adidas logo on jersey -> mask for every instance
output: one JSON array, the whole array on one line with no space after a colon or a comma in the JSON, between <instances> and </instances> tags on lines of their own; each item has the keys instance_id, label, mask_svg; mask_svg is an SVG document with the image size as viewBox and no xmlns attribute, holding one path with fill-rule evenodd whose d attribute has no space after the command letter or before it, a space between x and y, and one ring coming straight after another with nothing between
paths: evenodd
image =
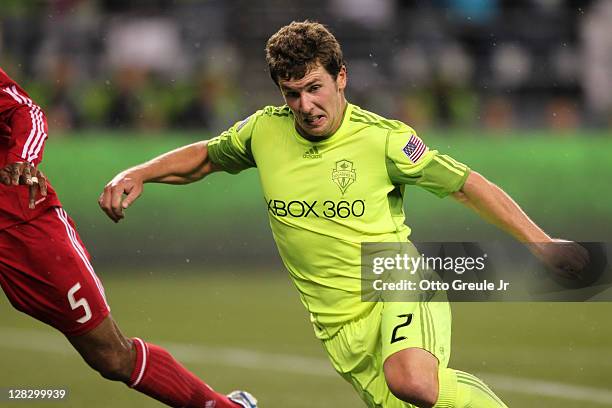
<instances>
[{"instance_id":1,"label":"adidas logo on jersey","mask_svg":"<svg viewBox=\"0 0 612 408\"><path fill-rule=\"evenodd\" d=\"M313 159L322 158L322 154L320 154L318 148L315 146L312 147L312 148L308 150L303 154L303 158Z\"/></svg>"}]
</instances>

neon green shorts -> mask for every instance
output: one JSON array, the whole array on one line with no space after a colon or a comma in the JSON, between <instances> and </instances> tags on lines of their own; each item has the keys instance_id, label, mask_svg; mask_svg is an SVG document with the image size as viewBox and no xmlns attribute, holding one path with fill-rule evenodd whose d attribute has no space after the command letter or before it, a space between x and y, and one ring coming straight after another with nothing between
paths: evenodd
<instances>
[{"instance_id":1,"label":"neon green shorts","mask_svg":"<svg viewBox=\"0 0 612 408\"><path fill-rule=\"evenodd\" d=\"M451 315L449 302L439 301L440 302L378 303L369 314L355 321L345 324L335 336L323 341L325 347L336 371L352 385L369 407L399 408L412 406L410 404L400 401L388 390L383 371L383 363L389 356L401 350L414 347L424 349L436 356L441 367L447 367L451 349Z\"/></svg>"}]
</instances>

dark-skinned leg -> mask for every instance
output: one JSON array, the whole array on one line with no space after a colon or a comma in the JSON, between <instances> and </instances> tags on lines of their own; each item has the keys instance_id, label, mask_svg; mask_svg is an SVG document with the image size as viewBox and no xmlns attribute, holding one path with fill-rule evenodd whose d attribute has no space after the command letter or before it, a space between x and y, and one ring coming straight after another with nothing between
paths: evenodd
<instances>
[{"instance_id":1,"label":"dark-skinned leg","mask_svg":"<svg viewBox=\"0 0 612 408\"><path fill-rule=\"evenodd\" d=\"M133 371L136 358L136 351L133 346L132 341L123 335L115 323L113 319L109 316L98 326L89 332L81 336L67 338L89 366L100 373L104 378L115 381L128 382Z\"/></svg>"},{"instance_id":2,"label":"dark-skinned leg","mask_svg":"<svg viewBox=\"0 0 612 408\"><path fill-rule=\"evenodd\" d=\"M225 396L216 392L179 363L164 349L158 346L147 343L138 338L131 339L124 336L113 319L109 316L98 326L84 335L68 338L71 343L89 365L107 379L126 383L130 387L170 406L179 407L204 407L207 402L214 401L216 408L234 408L238 406Z\"/></svg>"}]
</instances>

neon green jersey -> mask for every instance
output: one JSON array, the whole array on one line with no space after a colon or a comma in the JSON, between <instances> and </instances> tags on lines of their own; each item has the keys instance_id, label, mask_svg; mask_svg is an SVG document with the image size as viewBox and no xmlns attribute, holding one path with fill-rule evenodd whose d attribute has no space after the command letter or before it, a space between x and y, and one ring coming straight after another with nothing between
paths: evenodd
<instances>
[{"instance_id":1,"label":"neon green jersey","mask_svg":"<svg viewBox=\"0 0 612 408\"><path fill-rule=\"evenodd\" d=\"M330 337L346 322L357 318L371 309L375 303L361 301L361 267L360 242L386 242L407 241L410 230L404 223L403 198L404 184L418 185L441 197L461 189L469 172L467 166L427 148L411 128L399 121L386 119L348 103L342 123L334 135L314 143L301 137L295 129L293 114L287 106L264 108L210 141L207 147L211 160L232 174L253 166L258 168L272 231L281 256L299 292L303 303L309 311L319 339Z\"/></svg>"}]
</instances>

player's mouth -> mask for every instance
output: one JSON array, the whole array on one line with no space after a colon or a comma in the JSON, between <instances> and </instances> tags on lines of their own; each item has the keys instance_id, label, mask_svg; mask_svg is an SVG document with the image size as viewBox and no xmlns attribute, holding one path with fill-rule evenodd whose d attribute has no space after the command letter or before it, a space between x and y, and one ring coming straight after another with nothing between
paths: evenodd
<instances>
[{"instance_id":1,"label":"player's mouth","mask_svg":"<svg viewBox=\"0 0 612 408\"><path fill-rule=\"evenodd\" d=\"M326 118L325 115L315 115L313 116L308 116L303 118L303 121L306 126L312 128L316 128L322 126L325 122Z\"/></svg>"}]
</instances>

